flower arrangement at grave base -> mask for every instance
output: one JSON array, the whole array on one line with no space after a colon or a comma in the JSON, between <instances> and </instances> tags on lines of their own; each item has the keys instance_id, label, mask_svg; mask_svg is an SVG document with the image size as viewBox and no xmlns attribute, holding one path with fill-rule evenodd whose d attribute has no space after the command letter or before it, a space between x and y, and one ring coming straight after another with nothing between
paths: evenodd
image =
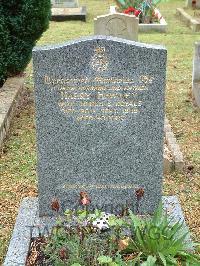
<instances>
[{"instance_id":1,"label":"flower arrangement at grave base","mask_svg":"<svg viewBox=\"0 0 200 266\"><path fill-rule=\"evenodd\" d=\"M157 8L157 6L159 3L167 1L168 0L115 0L115 1L117 5L117 11L122 13L130 15L134 15L139 18L139 23L151 24L152 23L159 23L159 22L162 18L162 17L158 11Z\"/></svg>"},{"instance_id":2,"label":"flower arrangement at grave base","mask_svg":"<svg viewBox=\"0 0 200 266\"><path fill-rule=\"evenodd\" d=\"M151 266L155 265L159 266L168 265L200 265L200 256L186 250L190 247L190 243L186 241L188 231L182 223L178 223L172 224L165 212L164 214L162 203L158 208L153 216L144 216L134 213L128 208L119 215L107 214L97 209L89 211L91 200L87 192L81 192L79 201L80 205L80 209L76 210L66 210L64 217L58 217L57 223L53 228L49 236L45 237L40 235L40 237L33 239L27 261L26 266L39 265L57 265L62 266L66 265L77 266L97 266L101 265L106 266L132 266L147 265ZM52 210L59 213L60 203L58 199L53 199L51 206ZM135 200L140 202L143 198L144 194L144 189L138 189L135 193Z\"/></svg>"}]
</instances>

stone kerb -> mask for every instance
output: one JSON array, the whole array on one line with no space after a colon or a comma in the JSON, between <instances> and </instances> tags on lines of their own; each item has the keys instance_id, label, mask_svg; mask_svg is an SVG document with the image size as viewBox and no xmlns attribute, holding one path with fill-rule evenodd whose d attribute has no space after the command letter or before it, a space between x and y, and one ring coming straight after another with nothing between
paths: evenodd
<instances>
[{"instance_id":1,"label":"stone kerb","mask_svg":"<svg viewBox=\"0 0 200 266\"><path fill-rule=\"evenodd\" d=\"M192 86L192 90L193 94L194 102L199 108L200 106L200 42L196 42L195 45L194 51L193 68L193 73Z\"/></svg>"},{"instance_id":2,"label":"stone kerb","mask_svg":"<svg viewBox=\"0 0 200 266\"><path fill-rule=\"evenodd\" d=\"M165 137L167 145L167 146L171 152L173 160L173 169L179 172L182 172L184 168L184 158L179 146L177 142L174 134L167 118L165 120Z\"/></svg>"},{"instance_id":3,"label":"stone kerb","mask_svg":"<svg viewBox=\"0 0 200 266\"><path fill-rule=\"evenodd\" d=\"M23 96L24 88L24 78L22 77L14 77L12 78L8 78L2 88L0 88L0 148L2 147L4 139L5 139L8 134L10 127L11 122L14 115L16 111L17 106L19 105Z\"/></svg>"},{"instance_id":4,"label":"stone kerb","mask_svg":"<svg viewBox=\"0 0 200 266\"><path fill-rule=\"evenodd\" d=\"M200 30L200 24L199 20L196 19L190 15L182 8L177 8L176 10L176 14L180 19L181 20L189 27L190 27L193 32L199 32Z\"/></svg>"}]
</instances>

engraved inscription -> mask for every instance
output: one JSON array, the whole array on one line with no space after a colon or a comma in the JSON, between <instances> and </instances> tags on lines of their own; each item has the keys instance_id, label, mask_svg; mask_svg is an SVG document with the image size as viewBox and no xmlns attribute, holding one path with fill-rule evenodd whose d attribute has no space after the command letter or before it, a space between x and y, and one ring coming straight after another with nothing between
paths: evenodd
<instances>
[{"instance_id":1,"label":"engraved inscription","mask_svg":"<svg viewBox=\"0 0 200 266\"><path fill-rule=\"evenodd\" d=\"M114 18L109 20L106 26L106 35L114 36L119 37L125 37L126 35L126 31L127 29L126 24L124 20L119 18Z\"/></svg>"},{"instance_id":2,"label":"engraved inscription","mask_svg":"<svg viewBox=\"0 0 200 266\"><path fill-rule=\"evenodd\" d=\"M97 77L93 79L88 78L76 79L58 79L45 76L44 80L46 84L55 84L60 96L60 99L58 105L62 112L69 115L73 115L77 121L85 120L112 120L114 121L127 119L126 118L128 114L137 114L140 110L142 103L139 96L141 92L148 91L149 87L148 86L153 83L153 78L145 75L141 75L139 81L136 81L128 79L120 79L112 77L110 78Z\"/></svg>"},{"instance_id":3,"label":"engraved inscription","mask_svg":"<svg viewBox=\"0 0 200 266\"><path fill-rule=\"evenodd\" d=\"M136 115L141 109L143 105L141 95L143 92L148 91L150 86L153 82L154 78L148 75L140 75L136 80L128 78L110 77L100 75L99 72L103 72L107 70L109 64L105 47L96 47L94 50L94 54L91 58L90 67L98 73L92 77L84 77L71 79L62 77L62 78L51 77L46 75L44 78L44 83L48 85L53 85L53 87L59 94L59 98L58 105L61 111L67 115L72 117L77 121L87 121L91 120L100 121L122 121L126 119L129 114Z\"/></svg>"},{"instance_id":4,"label":"engraved inscription","mask_svg":"<svg viewBox=\"0 0 200 266\"><path fill-rule=\"evenodd\" d=\"M45 76L44 80L46 84L55 84L60 96L60 101L57 103L61 111L67 114L72 115L76 118L77 121L86 120L124 120L128 114L137 114L142 106L142 102L139 98L139 93L143 91L147 91L149 84L152 84L154 78L142 75L137 83L133 80L120 79L114 78L107 78L97 77L94 79L85 78L79 79L56 79Z\"/></svg>"},{"instance_id":5,"label":"engraved inscription","mask_svg":"<svg viewBox=\"0 0 200 266\"><path fill-rule=\"evenodd\" d=\"M133 184L100 184L102 183L96 184L70 184L68 183L58 187L56 188L59 189L70 190L75 189L79 190L88 189L120 189L118 190L125 189L135 189L139 187L139 185Z\"/></svg>"}]
</instances>

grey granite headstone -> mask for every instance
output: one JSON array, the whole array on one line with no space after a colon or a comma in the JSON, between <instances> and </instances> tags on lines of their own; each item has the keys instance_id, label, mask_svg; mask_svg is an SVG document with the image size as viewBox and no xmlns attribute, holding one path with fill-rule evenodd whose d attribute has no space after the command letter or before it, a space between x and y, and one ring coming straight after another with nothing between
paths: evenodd
<instances>
[{"instance_id":1,"label":"grey granite headstone","mask_svg":"<svg viewBox=\"0 0 200 266\"><path fill-rule=\"evenodd\" d=\"M192 87L194 100L196 105L199 107L200 107L200 42L196 42L195 44L195 48L193 64L193 83Z\"/></svg>"},{"instance_id":2,"label":"grey granite headstone","mask_svg":"<svg viewBox=\"0 0 200 266\"><path fill-rule=\"evenodd\" d=\"M53 198L59 199L63 211L67 208L75 208L78 204L80 191L87 192L92 202L92 206L104 209L111 205L114 211L126 205L136 210L136 191L140 188L144 189L144 197L141 201L140 212L145 213L151 213L157 206L161 198L163 166L163 137L166 60L167 54L166 49L160 46L143 44L116 38L101 36L95 36L89 38L67 43L60 46L37 48L33 51L33 60L35 80L35 91L36 113L38 164L37 168L39 181L39 209L40 215L52 215L51 204Z\"/></svg>"},{"instance_id":3,"label":"grey granite headstone","mask_svg":"<svg viewBox=\"0 0 200 266\"><path fill-rule=\"evenodd\" d=\"M129 15L117 13L113 14L111 14L100 16L94 19L94 34L97 35L103 35L117 37L135 41L139 40L138 39L138 29L139 19L133 15Z\"/></svg>"}]
</instances>

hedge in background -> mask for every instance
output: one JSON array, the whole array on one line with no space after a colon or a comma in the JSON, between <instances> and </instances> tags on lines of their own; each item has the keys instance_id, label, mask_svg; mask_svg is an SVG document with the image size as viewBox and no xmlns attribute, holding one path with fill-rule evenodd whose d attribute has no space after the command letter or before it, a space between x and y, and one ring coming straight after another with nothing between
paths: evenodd
<instances>
[{"instance_id":1,"label":"hedge in background","mask_svg":"<svg viewBox=\"0 0 200 266\"><path fill-rule=\"evenodd\" d=\"M8 30L7 32L5 22L2 16L1 5L0 8L0 88L2 84L5 76L6 76L7 62L7 55L9 55L9 48L10 48L8 44L9 43Z\"/></svg>"},{"instance_id":2,"label":"hedge in background","mask_svg":"<svg viewBox=\"0 0 200 266\"><path fill-rule=\"evenodd\" d=\"M51 0L0 0L0 85L2 85L4 81L7 77L12 76L19 73L23 71L29 62L32 54L32 50L35 45L37 40L41 37L42 33L48 28L50 16L51 4Z\"/></svg>"}]
</instances>

